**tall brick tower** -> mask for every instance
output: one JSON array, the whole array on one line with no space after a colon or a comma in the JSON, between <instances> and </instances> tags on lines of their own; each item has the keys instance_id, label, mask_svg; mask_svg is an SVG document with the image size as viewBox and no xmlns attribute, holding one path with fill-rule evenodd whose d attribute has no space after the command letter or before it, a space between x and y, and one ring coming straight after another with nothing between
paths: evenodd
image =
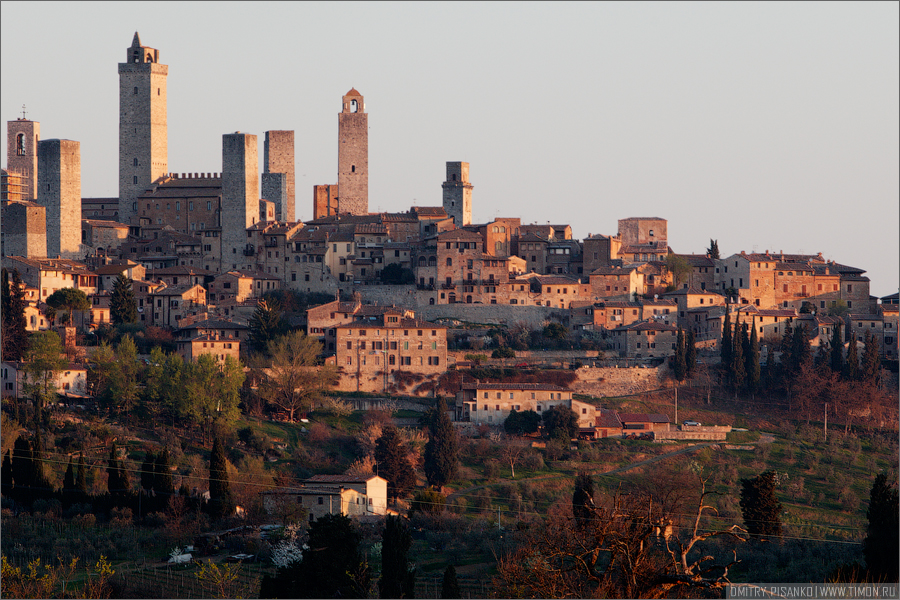
<instances>
[{"instance_id":1,"label":"tall brick tower","mask_svg":"<svg viewBox=\"0 0 900 600\"><path fill-rule=\"evenodd\" d=\"M8 137L7 160L8 170L22 176L22 182L23 186L21 190L23 200L32 200L36 198L36 187L38 168L37 146L40 138L40 122L27 120L23 118L8 122Z\"/></svg>"},{"instance_id":2,"label":"tall brick tower","mask_svg":"<svg viewBox=\"0 0 900 600\"><path fill-rule=\"evenodd\" d=\"M263 198L275 202L276 212L276 220L295 222L295 171L294 148L294 131L290 130L265 131L264 150L264 172L262 176ZM277 177L280 173L284 177Z\"/></svg>"},{"instance_id":3,"label":"tall brick tower","mask_svg":"<svg viewBox=\"0 0 900 600\"><path fill-rule=\"evenodd\" d=\"M75 259L81 258L79 251L81 238L81 200L80 145L78 141L51 139L38 142L38 186L37 203L45 207L47 234L46 248L48 256Z\"/></svg>"},{"instance_id":4,"label":"tall brick tower","mask_svg":"<svg viewBox=\"0 0 900 600\"><path fill-rule=\"evenodd\" d=\"M247 243L246 228L257 222L259 214L259 189L257 135L236 133L223 135L222 164L222 202L221 207L222 247L222 272L242 268L251 261L244 253Z\"/></svg>"},{"instance_id":5,"label":"tall brick tower","mask_svg":"<svg viewBox=\"0 0 900 600\"><path fill-rule=\"evenodd\" d=\"M343 214L364 215L368 214L368 124L363 96L356 89L351 89L342 99L343 108L339 116L338 195L339 212Z\"/></svg>"},{"instance_id":6,"label":"tall brick tower","mask_svg":"<svg viewBox=\"0 0 900 600\"><path fill-rule=\"evenodd\" d=\"M159 50L142 46L137 31L128 50L126 62L118 65L120 89L119 152L119 221L130 225L137 217L137 198L152 182L167 173L167 104L166 97L167 65L159 64Z\"/></svg>"},{"instance_id":7,"label":"tall brick tower","mask_svg":"<svg viewBox=\"0 0 900 600\"><path fill-rule=\"evenodd\" d=\"M469 162L446 162L447 180L442 184L443 192L443 206L447 214L452 217L457 227L463 227L471 224L472 214L472 195L473 185L469 183Z\"/></svg>"}]
</instances>

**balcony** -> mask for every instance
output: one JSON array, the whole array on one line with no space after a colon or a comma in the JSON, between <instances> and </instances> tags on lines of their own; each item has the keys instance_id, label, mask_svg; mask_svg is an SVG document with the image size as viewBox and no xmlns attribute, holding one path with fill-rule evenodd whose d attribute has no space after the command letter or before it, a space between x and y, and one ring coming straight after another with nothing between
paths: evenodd
<instances>
[{"instance_id":1,"label":"balcony","mask_svg":"<svg viewBox=\"0 0 900 600\"><path fill-rule=\"evenodd\" d=\"M447 290L455 290L456 286L457 285L453 284L442 283L440 287L440 289Z\"/></svg>"},{"instance_id":2,"label":"balcony","mask_svg":"<svg viewBox=\"0 0 900 600\"><path fill-rule=\"evenodd\" d=\"M255 251L255 247L251 244L247 244L243 250L243 255L246 256L254 256L256 252Z\"/></svg>"}]
</instances>

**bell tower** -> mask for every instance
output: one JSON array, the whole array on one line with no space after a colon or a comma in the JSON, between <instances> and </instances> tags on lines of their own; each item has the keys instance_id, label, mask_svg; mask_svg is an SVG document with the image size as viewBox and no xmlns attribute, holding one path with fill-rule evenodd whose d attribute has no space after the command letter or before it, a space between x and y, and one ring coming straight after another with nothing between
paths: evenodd
<instances>
[{"instance_id":1,"label":"bell tower","mask_svg":"<svg viewBox=\"0 0 900 600\"><path fill-rule=\"evenodd\" d=\"M159 50L143 46L136 31L132 43L126 52L126 62L118 64L120 83L119 153L119 220L126 224L137 225L137 198L151 183L167 173L167 106L166 95L167 65L159 64Z\"/></svg>"},{"instance_id":2,"label":"bell tower","mask_svg":"<svg viewBox=\"0 0 900 600\"><path fill-rule=\"evenodd\" d=\"M25 119L23 106L23 117L7 123L8 138L7 163L10 173L14 172L22 178L21 200L33 200L37 197L36 186L38 174L38 157L37 148L40 137L40 122Z\"/></svg>"},{"instance_id":3,"label":"bell tower","mask_svg":"<svg viewBox=\"0 0 900 600\"><path fill-rule=\"evenodd\" d=\"M364 215L368 214L368 123L363 96L356 89L352 89L342 98L342 111L339 116L338 197L338 206L341 214Z\"/></svg>"}]
</instances>

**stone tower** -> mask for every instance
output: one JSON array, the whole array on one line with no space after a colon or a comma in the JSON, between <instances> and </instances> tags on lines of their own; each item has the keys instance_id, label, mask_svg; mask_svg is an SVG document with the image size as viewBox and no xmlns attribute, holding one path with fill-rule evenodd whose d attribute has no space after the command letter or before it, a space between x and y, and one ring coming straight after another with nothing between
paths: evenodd
<instances>
[{"instance_id":1,"label":"stone tower","mask_svg":"<svg viewBox=\"0 0 900 600\"><path fill-rule=\"evenodd\" d=\"M23 117L14 121L8 121L8 139L7 160L8 170L22 176L22 200L32 200L36 198L36 186L38 170L37 144L40 138L40 122L27 120Z\"/></svg>"},{"instance_id":2,"label":"stone tower","mask_svg":"<svg viewBox=\"0 0 900 600\"><path fill-rule=\"evenodd\" d=\"M222 272L243 268L243 265L256 261L244 255L248 241L246 229L258 221L259 213L259 189L257 135L238 133L223 135L222 164L222 202L221 206L222 250Z\"/></svg>"},{"instance_id":3,"label":"stone tower","mask_svg":"<svg viewBox=\"0 0 900 600\"><path fill-rule=\"evenodd\" d=\"M119 222L136 225L138 196L154 181L167 173L167 107L166 94L167 66L159 63L159 50L142 46L137 31L128 50L126 62L118 65L120 93L119 146Z\"/></svg>"},{"instance_id":4,"label":"stone tower","mask_svg":"<svg viewBox=\"0 0 900 600\"><path fill-rule=\"evenodd\" d=\"M457 227L463 227L471 224L472 217L471 210L473 184L469 184L469 162L446 162L447 180L442 184L443 192L443 206L447 214L452 217Z\"/></svg>"},{"instance_id":5,"label":"stone tower","mask_svg":"<svg viewBox=\"0 0 900 600\"><path fill-rule=\"evenodd\" d=\"M339 115L338 195L338 206L340 214L368 215L368 124L363 96L356 89L351 89L342 99L342 111Z\"/></svg>"},{"instance_id":6,"label":"stone tower","mask_svg":"<svg viewBox=\"0 0 900 600\"><path fill-rule=\"evenodd\" d=\"M81 232L81 187L80 164L80 143L76 141L55 139L38 141L38 179L37 202L46 209L47 242L47 256L74 259L81 258L79 251Z\"/></svg>"},{"instance_id":7,"label":"stone tower","mask_svg":"<svg viewBox=\"0 0 900 600\"><path fill-rule=\"evenodd\" d=\"M20 256L28 258L45 258L47 254L47 242L46 209L34 201L17 201L3 202L2 211L2 256Z\"/></svg>"},{"instance_id":8,"label":"stone tower","mask_svg":"<svg viewBox=\"0 0 900 600\"><path fill-rule=\"evenodd\" d=\"M265 131L264 150L264 172L262 177L263 197L275 203L276 213L276 220L295 222L295 170L294 147L294 131L290 130ZM270 177L266 175L284 174L284 178ZM279 191L284 195L279 197Z\"/></svg>"}]
</instances>

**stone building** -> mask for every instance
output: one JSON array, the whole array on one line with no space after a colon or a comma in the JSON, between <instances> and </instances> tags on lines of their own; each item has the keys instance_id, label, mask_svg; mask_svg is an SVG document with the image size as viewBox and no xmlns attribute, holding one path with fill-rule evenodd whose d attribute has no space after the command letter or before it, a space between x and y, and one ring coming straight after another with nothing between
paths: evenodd
<instances>
[{"instance_id":1,"label":"stone building","mask_svg":"<svg viewBox=\"0 0 900 600\"><path fill-rule=\"evenodd\" d=\"M149 294L150 305L152 309L152 324L159 327L178 328L182 319L199 311L204 311L207 304L207 291L201 285L180 285L178 286L167 286L158 288Z\"/></svg>"},{"instance_id":2,"label":"stone building","mask_svg":"<svg viewBox=\"0 0 900 600\"><path fill-rule=\"evenodd\" d=\"M620 357L631 358L659 358L674 355L677 335L677 327L668 324L651 320L632 323L609 331L609 337L611 349L619 353Z\"/></svg>"},{"instance_id":3,"label":"stone building","mask_svg":"<svg viewBox=\"0 0 900 600\"><path fill-rule=\"evenodd\" d=\"M121 245L127 241L128 237L129 225L112 221L88 219L81 220L82 244L89 247L92 251L107 254L112 251L117 251Z\"/></svg>"},{"instance_id":4,"label":"stone building","mask_svg":"<svg viewBox=\"0 0 900 600\"><path fill-rule=\"evenodd\" d=\"M222 179L219 173L168 173L146 186L138 196L137 214L142 237L153 237L155 232L168 228L179 233L205 237L206 232L214 232L217 239L221 232L219 220L222 200Z\"/></svg>"},{"instance_id":5,"label":"stone building","mask_svg":"<svg viewBox=\"0 0 900 600\"><path fill-rule=\"evenodd\" d=\"M472 194L473 186L469 181L469 162L446 162L447 180L442 184L443 194L443 208L454 221L456 227L463 227L471 224L472 216Z\"/></svg>"},{"instance_id":6,"label":"stone building","mask_svg":"<svg viewBox=\"0 0 900 600\"><path fill-rule=\"evenodd\" d=\"M38 162L38 143L40 139L40 122L28 120L23 117L7 123L8 136L7 143L7 172L15 177L14 187L7 187L7 193L16 195L3 199L26 200L33 200L37 198L37 193L36 189L39 171Z\"/></svg>"},{"instance_id":7,"label":"stone building","mask_svg":"<svg viewBox=\"0 0 900 600\"><path fill-rule=\"evenodd\" d=\"M143 46L136 31L132 43L126 52L126 61L118 65L119 85L119 221L136 226L138 196L152 183L167 173L167 65L159 64L159 50Z\"/></svg>"},{"instance_id":8,"label":"stone building","mask_svg":"<svg viewBox=\"0 0 900 600\"><path fill-rule=\"evenodd\" d=\"M118 222L119 215L118 212L118 198L102 197L96 197L92 198L81 198L82 219L90 219L114 221Z\"/></svg>"},{"instance_id":9,"label":"stone building","mask_svg":"<svg viewBox=\"0 0 900 600\"><path fill-rule=\"evenodd\" d=\"M40 301L46 301L47 297L59 289L68 288L74 288L79 289L89 296L98 291L98 278L96 274L85 267L82 263L67 259L57 259L43 258L39 259L10 256L5 256L3 260L3 266L10 272L17 269L24 284L29 287L39 290Z\"/></svg>"},{"instance_id":10,"label":"stone building","mask_svg":"<svg viewBox=\"0 0 900 600\"><path fill-rule=\"evenodd\" d=\"M246 229L254 224L258 219L259 199L259 189L257 139L255 135L236 133L223 135L222 205L221 210L222 248L221 273L235 269L244 262L242 258L247 247L247 236Z\"/></svg>"},{"instance_id":11,"label":"stone building","mask_svg":"<svg viewBox=\"0 0 900 600\"><path fill-rule=\"evenodd\" d=\"M20 256L28 258L43 258L47 256L47 239L46 210L44 206L31 201L3 201L2 206L2 243L0 243L0 255Z\"/></svg>"},{"instance_id":12,"label":"stone building","mask_svg":"<svg viewBox=\"0 0 900 600\"><path fill-rule=\"evenodd\" d=\"M313 219L315 220L339 214L338 213L338 186L335 184L331 185L317 185L313 187Z\"/></svg>"},{"instance_id":13,"label":"stone building","mask_svg":"<svg viewBox=\"0 0 900 600\"><path fill-rule=\"evenodd\" d=\"M364 98L356 89L351 89L342 99L342 111L339 115L338 166L338 174L339 214L368 215L368 116L365 110Z\"/></svg>"},{"instance_id":14,"label":"stone building","mask_svg":"<svg viewBox=\"0 0 900 600\"><path fill-rule=\"evenodd\" d=\"M81 219L81 178L80 143L76 141L55 139L43 140L38 143L38 184L37 203L45 207L46 211L47 237L47 256L75 259L81 258L80 245Z\"/></svg>"},{"instance_id":15,"label":"stone building","mask_svg":"<svg viewBox=\"0 0 900 600\"><path fill-rule=\"evenodd\" d=\"M463 384L462 388L456 395L456 420L496 426L501 426L513 409L519 412L530 410L541 415L552 407L561 404L572 407L572 392L563 387L550 384L518 383L484 383L476 382Z\"/></svg>"},{"instance_id":16,"label":"stone building","mask_svg":"<svg viewBox=\"0 0 900 600\"><path fill-rule=\"evenodd\" d=\"M645 293L644 276L635 265L623 267L601 267L590 273L589 278L593 296L601 299L629 301L633 299L636 293L639 297Z\"/></svg>"},{"instance_id":17,"label":"stone building","mask_svg":"<svg viewBox=\"0 0 900 600\"><path fill-rule=\"evenodd\" d=\"M366 320L337 325L335 329L335 359L340 375L339 389L349 391L384 392L403 382L398 372L420 379L424 376L434 376L444 373L447 368L447 327L408 318L405 310L386 310L381 316L371 316Z\"/></svg>"},{"instance_id":18,"label":"stone building","mask_svg":"<svg viewBox=\"0 0 900 600\"><path fill-rule=\"evenodd\" d=\"M326 515L342 515L352 517L383 515L387 514L387 480L376 475L317 475L301 482L298 486L282 487L262 492L264 508L271 513L279 511L279 504L300 507L307 511L309 521L312 522Z\"/></svg>"},{"instance_id":19,"label":"stone building","mask_svg":"<svg viewBox=\"0 0 900 600\"><path fill-rule=\"evenodd\" d=\"M197 361L201 355L212 355L217 363L224 363L228 356L237 361L240 355L240 340L235 338L223 337L213 333L199 333L191 337L176 340L177 352L185 362L192 362Z\"/></svg>"},{"instance_id":20,"label":"stone building","mask_svg":"<svg viewBox=\"0 0 900 600\"><path fill-rule=\"evenodd\" d=\"M262 197L275 203L275 220L291 222L296 221L295 210L295 177L294 130L273 130L265 132L264 147L264 171L262 175Z\"/></svg>"}]
</instances>

